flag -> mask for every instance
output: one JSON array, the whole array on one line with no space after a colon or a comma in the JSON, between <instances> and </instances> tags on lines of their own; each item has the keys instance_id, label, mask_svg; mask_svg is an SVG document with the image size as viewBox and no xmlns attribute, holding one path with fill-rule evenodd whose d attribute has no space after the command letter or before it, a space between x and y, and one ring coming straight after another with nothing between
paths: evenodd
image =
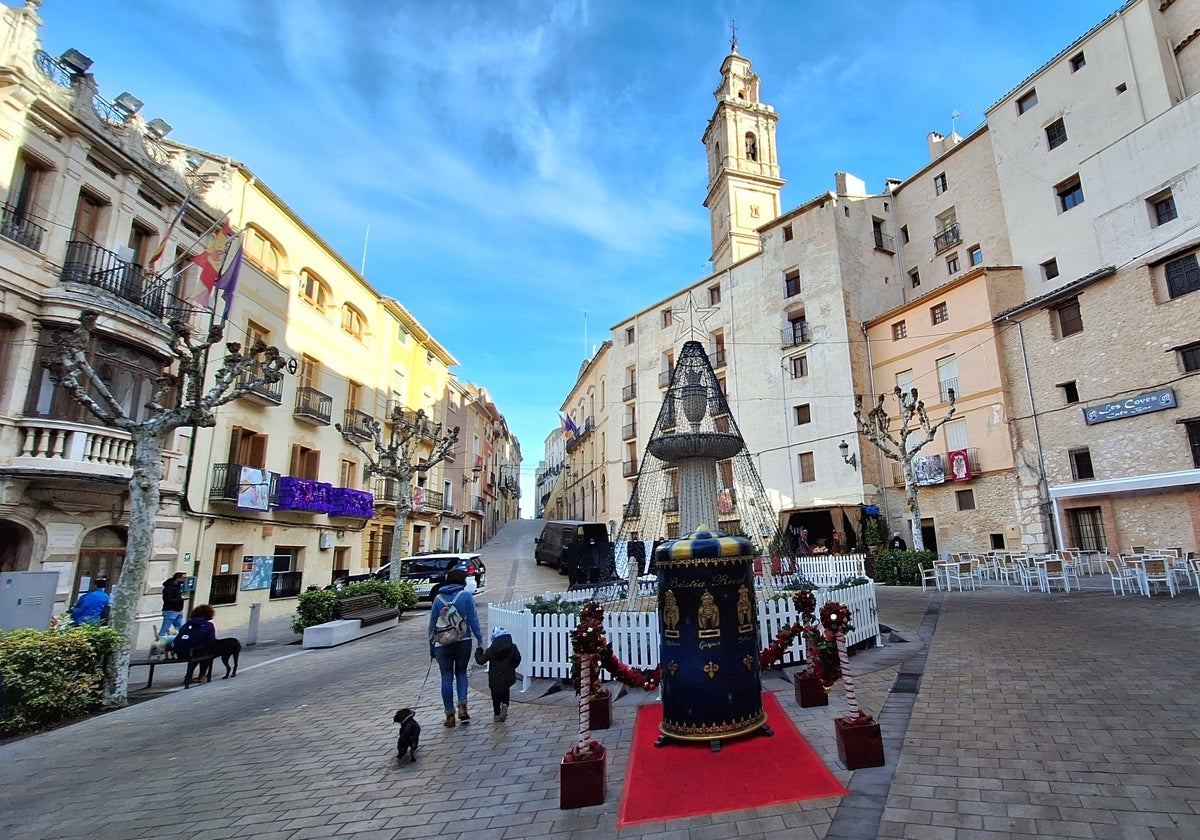
<instances>
[{"instance_id":1,"label":"flag","mask_svg":"<svg viewBox=\"0 0 1200 840\"><path fill-rule=\"evenodd\" d=\"M176 226L182 216L191 199L190 191L185 197L178 210L170 222L165 233L164 233L158 246L148 261L147 267L150 272L153 272L156 264L163 255Z\"/></svg>"},{"instance_id":2,"label":"flag","mask_svg":"<svg viewBox=\"0 0 1200 840\"><path fill-rule=\"evenodd\" d=\"M206 250L191 258L200 268L200 280L204 287L203 291L199 293L196 299L200 304L206 306L210 305L212 292L220 275L233 232L226 220Z\"/></svg>"},{"instance_id":3,"label":"flag","mask_svg":"<svg viewBox=\"0 0 1200 840\"><path fill-rule=\"evenodd\" d=\"M562 421L562 428L564 435L567 439L574 439L578 436L579 432L578 428L567 414L560 414Z\"/></svg>"},{"instance_id":4,"label":"flag","mask_svg":"<svg viewBox=\"0 0 1200 840\"><path fill-rule=\"evenodd\" d=\"M214 288L223 291L224 308L221 320L223 325L229 319L233 296L236 290L244 253L240 238L234 246L234 252L232 257L227 259L221 273L215 282Z\"/></svg>"}]
</instances>

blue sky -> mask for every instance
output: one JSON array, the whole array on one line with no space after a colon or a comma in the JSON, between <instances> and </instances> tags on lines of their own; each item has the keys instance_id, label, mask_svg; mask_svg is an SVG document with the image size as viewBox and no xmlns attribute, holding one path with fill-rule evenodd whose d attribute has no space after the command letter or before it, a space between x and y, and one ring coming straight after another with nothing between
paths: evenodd
<instances>
[{"instance_id":1,"label":"blue sky","mask_svg":"<svg viewBox=\"0 0 1200 840\"><path fill-rule=\"evenodd\" d=\"M413 0L44 0L42 46L56 56L71 46L90 56L101 92L111 99L126 89L143 99L146 119L161 117L174 127L173 139L243 161L353 265L359 266L369 225L366 277L381 293L398 298L460 361L459 378L487 387L523 446L523 514L532 515L532 475L586 351L608 337L610 326L707 274L710 251L703 135L729 41L729 19L737 20L739 47L762 79L761 97L779 111L778 142L785 210L833 187L833 172L850 171L879 192L886 177L904 178L927 161L926 134L950 131L953 111L962 135L979 124L990 104L1118 7L1118 0L726 0L507 2Z\"/></svg>"}]
</instances>

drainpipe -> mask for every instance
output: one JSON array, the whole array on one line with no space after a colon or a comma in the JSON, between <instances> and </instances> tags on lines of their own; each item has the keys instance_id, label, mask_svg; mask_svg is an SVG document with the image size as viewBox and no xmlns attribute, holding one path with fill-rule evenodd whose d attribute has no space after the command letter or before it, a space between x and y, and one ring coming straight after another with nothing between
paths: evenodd
<instances>
[{"instance_id":1,"label":"drainpipe","mask_svg":"<svg viewBox=\"0 0 1200 840\"><path fill-rule=\"evenodd\" d=\"M1011 315L1004 315L1005 320L1016 325L1018 332L1032 418L1034 427L1039 467L1039 494L1045 499L1045 503L1051 506L1051 517L1053 524L1051 531L1052 549L1057 550L1061 544L1057 511L1049 493L1044 458L1044 453L1035 401L1025 343L1022 322L1013 320Z\"/></svg>"}]
</instances>

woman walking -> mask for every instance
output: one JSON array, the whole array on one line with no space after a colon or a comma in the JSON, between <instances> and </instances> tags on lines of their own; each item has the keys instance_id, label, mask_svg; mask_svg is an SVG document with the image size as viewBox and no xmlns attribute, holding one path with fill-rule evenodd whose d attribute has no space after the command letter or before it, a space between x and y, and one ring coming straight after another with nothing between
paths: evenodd
<instances>
[{"instance_id":1,"label":"woman walking","mask_svg":"<svg viewBox=\"0 0 1200 840\"><path fill-rule=\"evenodd\" d=\"M457 720L466 723L471 719L467 709L468 669L472 652L471 637L475 638L479 649L483 649L483 638L473 597L465 588L467 575L463 570L456 569L448 572L444 583L438 591L431 606L428 630L431 658L437 660L441 677L441 694L446 717L444 727L456 726L454 696L457 688Z\"/></svg>"}]
</instances>

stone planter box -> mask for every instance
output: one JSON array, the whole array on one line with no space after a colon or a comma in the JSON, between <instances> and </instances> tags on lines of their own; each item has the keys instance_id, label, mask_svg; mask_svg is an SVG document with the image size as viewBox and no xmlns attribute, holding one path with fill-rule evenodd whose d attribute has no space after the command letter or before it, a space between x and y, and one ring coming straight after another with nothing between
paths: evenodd
<instances>
[{"instance_id":1,"label":"stone planter box","mask_svg":"<svg viewBox=\"0 0 1200 840\"><path fill-rule=\"evenodd\" d=\"M881 766L885 764L880 725L870 718L865 722L849 722L840 717L835 720L835 731L839 758L848 770Z\"/></svg>"},{"instance_id":2,"label":"stone planter box","mask_svg":"<svg viewBox=\"0 0 1200 840\"><path fill-rule=\"evenodd\" d=\"M800 706L804 708L824 706L828 706L829 702L828 692L817 678L806 673L797 673L794 678L795 697Z\"/></svg>"},{"instance_id":3,"label":"stone planter box","mask_svg":"<svg viewBox=\"0 0 1200 840\"><path fill-rule=\"evenodd\" d=\"M599 757L583 761L563 761L560 765L560 809L567 810L603 804L606 796L606 774L607 756L606 751L600 744L595 745L600 753Z\"/></svg>"}]
</instances>

